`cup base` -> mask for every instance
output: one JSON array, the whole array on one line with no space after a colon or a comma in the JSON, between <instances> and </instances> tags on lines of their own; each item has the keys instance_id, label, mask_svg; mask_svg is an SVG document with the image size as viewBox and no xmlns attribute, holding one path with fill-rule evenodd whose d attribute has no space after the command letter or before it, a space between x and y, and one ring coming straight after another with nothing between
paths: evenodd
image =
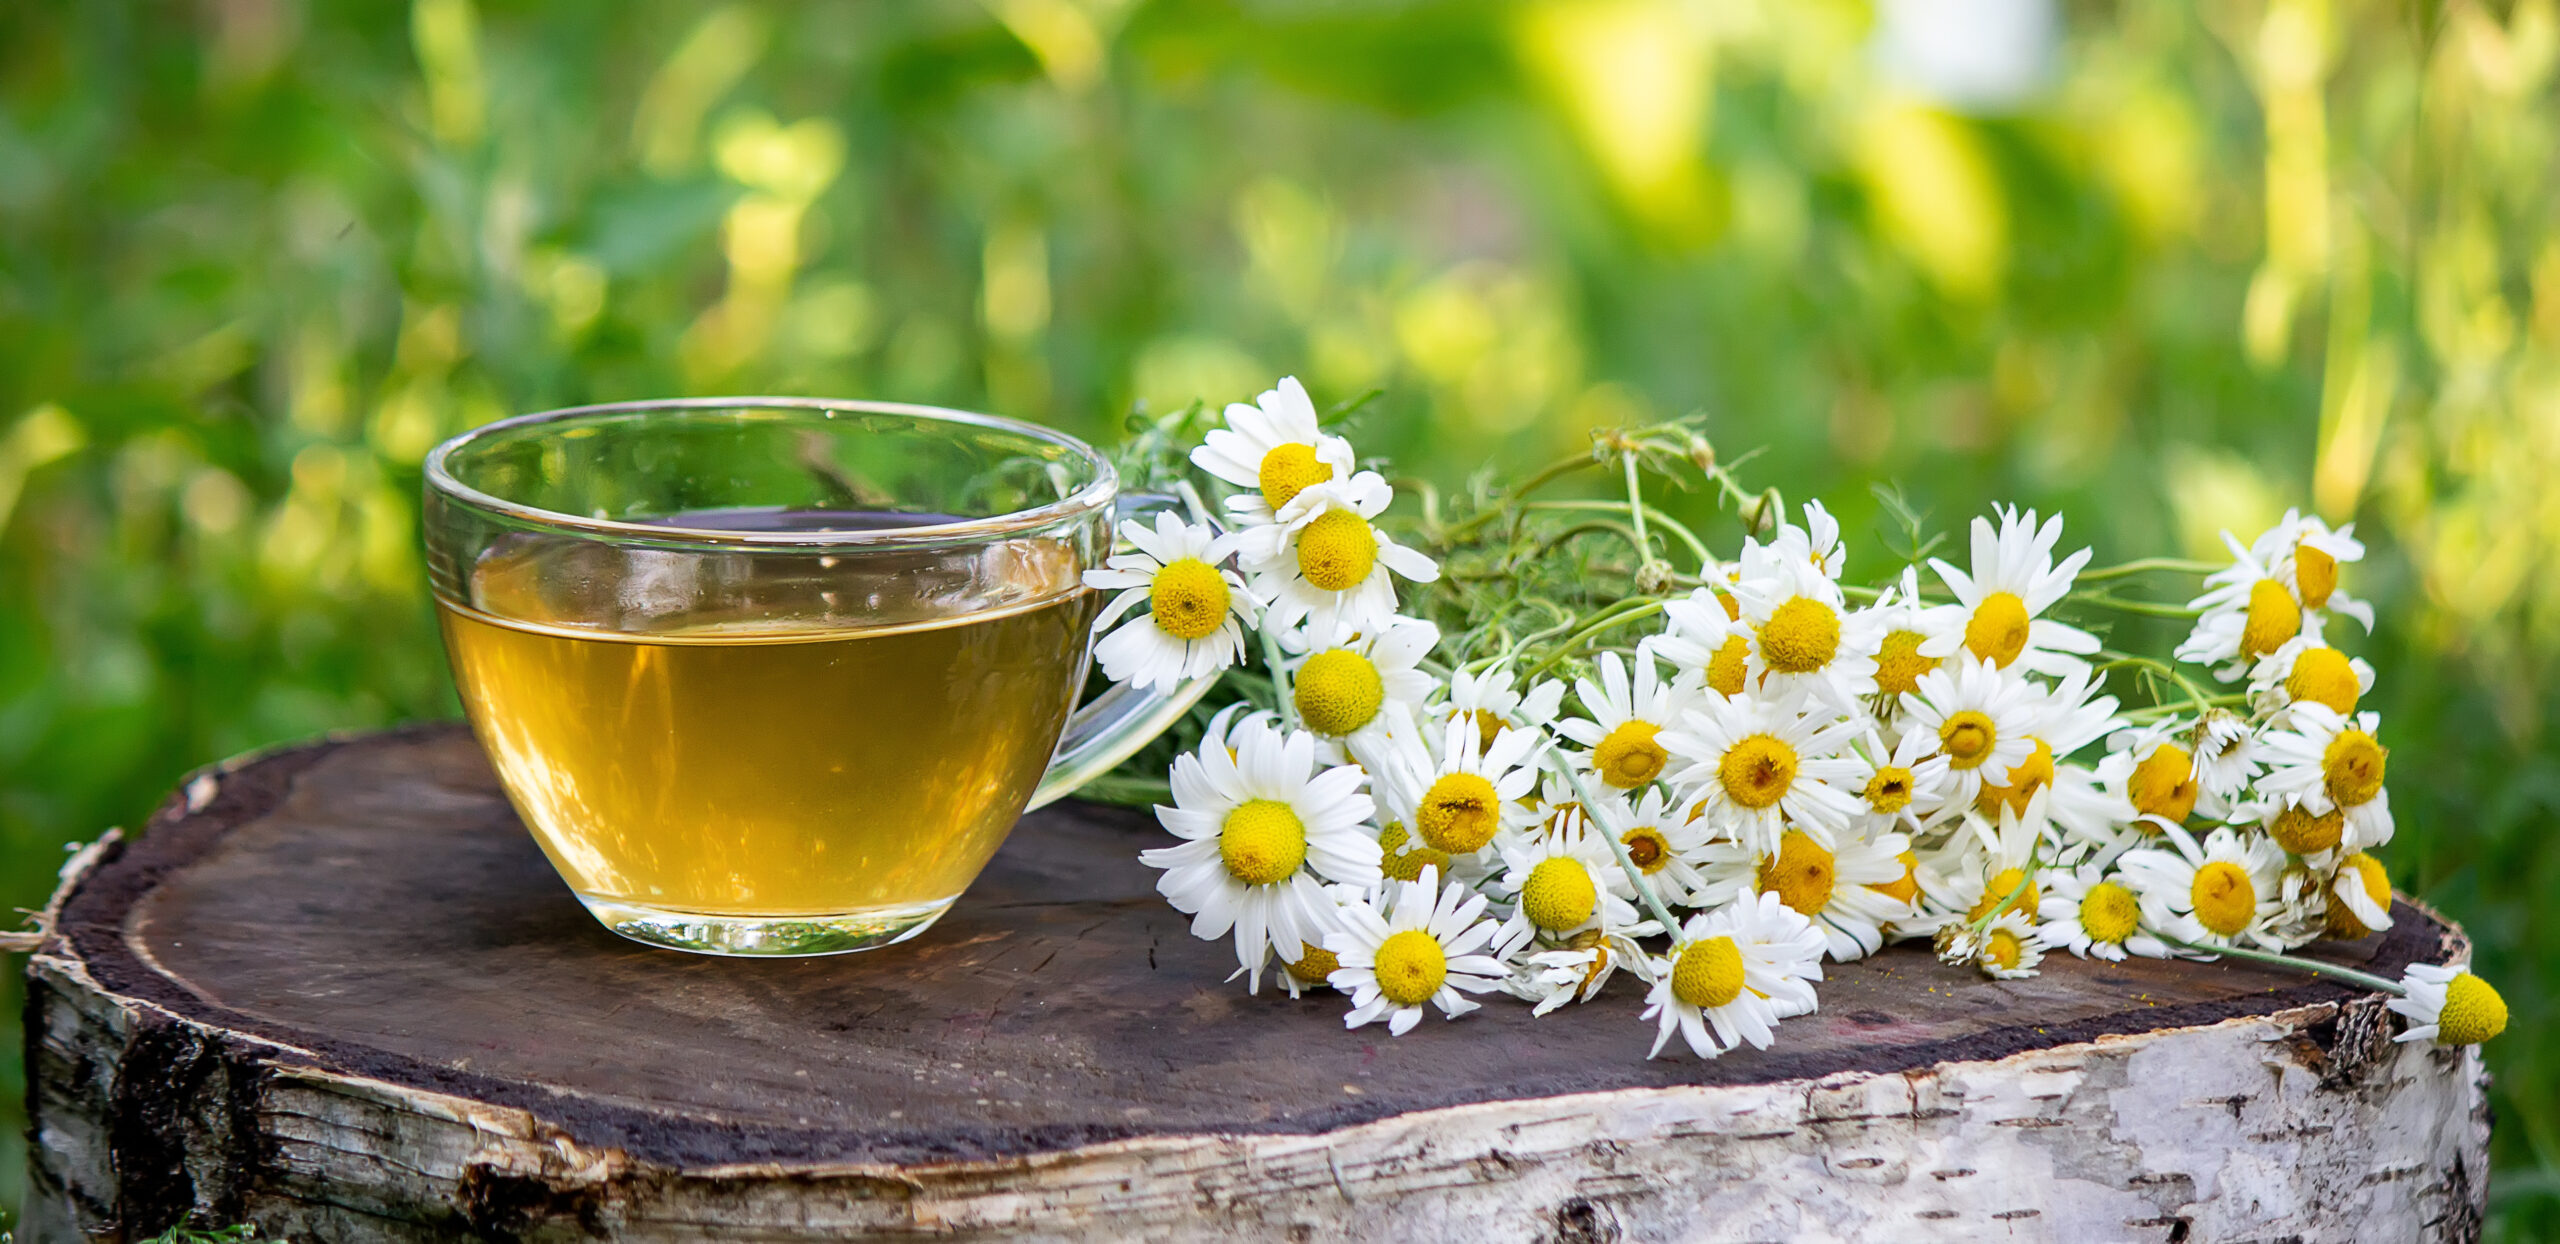
<instances>
[{"instance_id":1,"label":"cup base","mask_svg":"<svg viewBox=\"0 0 2560 1244\"><path fill-rule=\"evenodd\" d=\"M922 933L947 911L957 898L838 914L753 917L665 908L580 894L578 899L599 922L617 935L653 947L726 957L810 957L857 952L892 945Z\"/></svg>"}]
</instances>

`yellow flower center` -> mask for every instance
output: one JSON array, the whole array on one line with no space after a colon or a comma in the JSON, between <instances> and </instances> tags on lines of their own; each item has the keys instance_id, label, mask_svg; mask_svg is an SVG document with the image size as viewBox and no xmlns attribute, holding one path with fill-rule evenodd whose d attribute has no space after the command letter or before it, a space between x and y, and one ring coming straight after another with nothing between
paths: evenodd
<instances>
[{"instance_id":1,"label":"yellow flower center","mask_svg":"<svg viewBox=\"0 0 2560 1244\"><path fill-rule=\"evenodd\" d=\"M1478 850L1491 840L1499 823L1499 797L1490 781L1477 773L1457 772L1440 776L1427 790L1416 817L1420 837L1433 848L1453 854L1465 854Z\"/></svg>"},{"instance_id":2,"label":"yellow flower center","mask_svg":"<svg viewBox=\"0 0 2560 1244\"><path fill-rule=\"evenodd\" d=\"M2208 930L2226 937L2235 935L2248 927L2257 914L2258 898L2254 883L2245 869L2231 861L2211 861L2198 869L2191 884L2191 902L2195 916Z\"/></svg>"},{"instance_id":3,"label":"yellow flower center","mask_svg":"<svg viewBox=\"0 0 2560 1244\"><path fill-rule=\"evenodd\" d=\"M2081 900L2079 914L2081 928L2095 941L2110 944L2122 944L2138 929L2140 918L2139 905L2133 893L2123 885L2108 880L2092 886Z\"/></svg>"},{"instance_id":4,"label":"yellow flower center","mask_svg":"<svg viewBox=\"0 0 2560 1244\"><path fill-rule=\"evenodd\" d=\"M1977 799L1977 808L1989 815L1995 815L2004 803L2013 813L2023 816L2032 798L2054 780L2055 764L2050 744L2041 739L2035 739L2033 751L2010 769L2010 784L2003 786L1986 782Z\"/></svg>"},{"instance_id":5,"label":"yellow flower center","mask_svg":"<svg viewBox=\"0 0 2560 1244\"><path fill-rule=\"evenodd\" d=\"M2309 648L2300 653L2285 680L2286 693L2294 700L2323 704L2343 716L2353 713L2362 693L2360 683L2347 655L2334 647Z\"/></svg>"},{"instance_id":6,"label":"yellow flower center","mask_svg":"<svg viewBox=\"0 0 2560 1244\"><path fill-rule=\"evenodd\" d=\"M1839 649L1841 626L1839 615L1827 603L1799 595L1779 606L1759 631L1761 657L1771 671L1797 675L1820 670L1830 663Z\"/></svg>"},{"instance_id":7,"label":"yellow flower center","mask_svg":"<svg viewBox=\"0 0 2560 1244\"><path fill-rule=\"evenodd\" d=\"M1367 580L1376 562L1376 540L1368 521L1350 509L1331 509L1311 521L1298 534L1297 559L1301 576L1311 585L1323 591L1348 591Z\"/></svg>"},{"instance_id":8,"label":"yellow flower center","mask_svg":"<svg viewBox=\"0 0 2560 1244\"><path fill-rule=\"evenodd\" d=\"M1284 880L1299 869L1307 856L1307 835L1302 821L1287 803L1259 798L1241 804L1229 813L1222 824L1219 842L1221 858L1232 877L1245 885L1264 885Z\"/></svg>"},{"instance_id":9,"label":"yellow flower center","mask_svg":"<svg viewBox=\"0 0 2560 1244\"><path fill-rule=\"evenodd\" d=\"M2342 809L2333 809L2329 814L2314 816L2298 805L2283 807L2268 827L2270 835L2285 851L2298 856L2310 856L2337 847L2343 839L2344 814Z\"/></svg>"},{"instance_id":10,"label":"yellow flower center","mask_svg":"<svg viewBox=\"0 0 2560 1244\"><path fill-rule=\"evenodd\" d=\"M1907 807L1912 801L1915 778L1910 769L1899 766L1882 766L1877 769L1863 790L1863 795L1873 811L1880 814L1896 813Z\"/></svg>"},{"instance_id":11,"label":"yellow flower center","mask_svg":"<svg viewBox=\"0 0 2560 1244\"><path fill-rule=\"evenodd\" d=\"M2254 584L2249 598L2240 644L2240 657L2252 661L2280 647L2299 633L2302 619L2300 607L2281 583L2270 578Z\"/></svg>"},{"instance_id":12,"label":"yellow flower center","mask_svg":"<svg viewBox=\"0 0 2560 1244\"><path fill-rule=\"evenodd\" d=\"M2387 873L2381 862L2365 852L2357 852L2341 862L2341 871L2352 870L2369 901L2387 910L2391 901L2391 888ZM2326 932L2331 939L2346 941L2358 940L2374 931L2364 925L2348 905L2333 899L2327 908Z\"/></svg>"},{"instance_id":13,"label":"yellow flower center","mask_svg":"<svg viewBox=\"0 0 2560 1244\"><path fill-rule=\"evenodd\" d=\"M1315 448L1308 444L1292 442L1276 446L1265 455L1259 467L1258 482L1261 493L1270 507L1276 512L1306 488L1330 480L1333 474L1332 468L1318 460Z\"/></svg>"},{"instance_id":14,"label":"yellow flower center","mask_svg":"<svg viewBox=\"0 0 2560 1244\"><path fill-rule=\"evenodd\" d=\"M2028 874L2017 868L2004 868L1991 877L1986 883L1981 897L1967 913L1967 923L1977 922L1990 915L2016 890L2018 898L2004 910L2024 913L2031 921L2038 916L2040 901L2039 886L2027 884Z\"/></svg>"},{"instance_id":15,"label":"yellow flower center","mask_svg":"<svg viewBox=\"0 0 2560 1244\"><path fill-rule=\"evenodd\" d=\"M1309 944L1301 958L1286 965L1287 971L1300 982L1311 985L1325 985L1331 973L1339 968L1338 958L1335 953L1320 946Z\"/></svg>"},{"instance_id":16,"label":"yellow flower center","mask_svg":"<svg viewBox=\"0 0 2560 1244\"><path fill-rule=\"evenodd\" d=\"M1721 588L1709 588L1730 621L1738 621L1740 617L1740 608L1738 600L1730 593Z\"/></svg>"},{"instance_id":17,"label":"yellow flower center","mask_svg":"<svg viewBox=\"0 0 2560 1244\"><path fill-rule=\"evenodd\" d=\"M1374 971L1382 995L1400 1007L1418 1006L1429 1000L1440 988L1447 974L1447 959L1444 949L1433 936L1421 930L1405 930L1390 935L1381 943L1375 956Z\"/></svg>"},{"instance_id":18,"label":"yellow flower center","mask_svg":"<svg viewBox=\"0 0 2560 1244\"><path fill-rule=\"evenodd\" d=\"M1488 709L1478 708L1469 713L1464 709L1454 714L1450 720L1454 721L1461 717L1469 717L1479 734L1479 753L1490 751L1497 737L1506 724L1500 716Z\"/></svg>"},{"instance_id":19,"label":"yellow flower center","mask_svg":"<svg viewBox=\"0 0 2560 1244\"><path fill-rule=\"evenodd\" d=\"M2338 582L2338 564L2333 555L2298 540L2295 551L2295 577L2302 604L2307 608L2321 609L2336 589Z\"/></svg>"},{"instance_id":20,"label":"yellow flower center","mask_svg":"<svg viewBox=\"0 0 2560 1244\"><path fill-rule=\"evenodd\" d=\"M1982 599L1968 620L1965 633L1966 648L1977 658L1990 661L2004 670L2023 652L2031 632L2031 621L2022 599L2013 592L1993 592Z\"/></svg>"},{"instance_id":21,"label":"yellow flower center","mask_svg":"<svg viewBox=\"0 0 2560 1244\"><path fill-rule=\"evenodd\" d=\"M2497 1036L2505 1029L2508 1018L2507 1006L2497 991L2484 980L2465 971L2447 983L2444 1003L2438 1017L2440 1043L2450 1045L2475 1045Z\"/></svg>"},{"instance_id":22,"label":"yellow flower center","mask_svg":"<svg viewBox=\"0 0 2560 1244\"><path fill-rule=\"evenodd\" d=\"M1681 949L1673 971L1672 992L1682 1002L1701 1009L1720 1007L1733 1002L1742 992L1745 979L1744 961L1738 946L1730 936L1719 936L1689 943Z\"/></svg>"},{"instance_id":23,"label":"yellow flower center","mask_svg":"<svg viewBox=\"0 0 2560 1244\"><path fill-rule=\"evenodd\" d=\"M2003 971L2013 971L2017 969L2024 955L2024 946L2020 938L2011 930L2004 928L1991 929L1982 954L1984 961Z\"/></svg>"},{"instance_id":24,"label":"yellow flower center","mask_svg":"<svg viewBox=\"0 0 2560 1244\"><path fill-rule=\"evenodd\" d=\"M1626 831L1621 838L1630 860L1641 871L1649 875L1667 866L1672 857L1668 841L1655 827L1641 826Z\"/></svg>"},{"instance_id":25,"label":"yellow flower center","mask_svg":"<svg viewBox=\"0 0 2560 1244\"><path fill-rule=\"evenodd\" d=\"M2136 765L2128 781L2128 794L2138 813L2160 817L2174 824L2183 823L2191 813L2198 798L2199 790L2191 754L2175 744L2161 743Z\"/></svg>"},{"instance_id":26,"label":"yellow flower center","mask_svg":"<svg viewBox=\"0 0 2560 1244\"><path fill-rule=\"evenodd\" d=\"M1904 868L1903 876L1896 881L1870 885L1871 890L1907 904L1915 901L1919 891L1917 875L1918 858L1915 851L1906 850L1898 857Z\"/></svg>"},{"instance_id":27,"label":"yellow flower center","mask_svg":"<svg viewBox=\"0 0 2560 1244\"><path fill-rule=\"evenodd\" d=\"M1751 809L1763 809L1777 804L1792 786L1799 764L1798 754L1791 745L1769 734L1755 734L1738 741L1725 753L1718 773L1727 795L1738 804Z\"/></svg>"},{"instance_id":28,"label":"yellow flower center","mask_svg":"<svg viewBox=\"0 0 2560 1244\"><path fill-rule=\"evenodd\" d=\"M1632 789L1647 785L1661 775L1670 755L1655 739L1661 727L1645 721L1629 720L1610 731L1595 747L1592 753L1592 766L1605 783L1618 789Z\"/></svg>"},{"instance_id":29,"label":"yellow flower center","mask_svg":"<svg viewBox=\"0 0 2560 1244\"><path fill-rule=\"evenodd\" d=\"M1297 711L1309 730L1335 737L1349 735L1372 722L1384 701L1383 679L1372 660L1349 649L1330 649L1310 657L1298 670L1292 694Z\"/></svg>"},{"instance_id":30,"label":"yellow flower center","mask_svg":"<svg viewBox=\"0 0 2560 1244\"><path fill-rule=\"evenodd\" d=\"M1447 853L1426 846L1410 844L1411 834L1401 823L1391 822L1381 832L1379 840L1382 852L1381 868L1384 876L1392 880L1417 881L1425 868L1434 868L1444 879L1449 873L1450 858Z\"/></svg>"},{"instance_id":31,"label":"yellow flower center","mask_svg":"<svg viewBox=\"0 0 2560 1244\"><path fill-rule=\"evenodd\" d=\"M1167 564L1154 576L1148 596L1155 626L1178 640L1199 640L1216 632L1225 619L1230 605L1229 587L1217 569L1197 558L1183 558Z\"/></svg>"},{"instance_id":32,"label":"yellow flower center","mask_svg":"<svg viewBox=\"0 0 2560 1244\"><path fill-rule=\"evenodd\" d=\"M1588 869L1579 860L1563 857L1549 857L1533 867L1521 890L1520 908L1534 926L1554 933L1576 928L1590 919L1597 904L1597 890Z\"/></svg>"},{"instance_id":33,"label":"yellow flower center","mask_svg":"<svg viewBox=\"0 0 2560 1244\"><path fill-rule=\"evenodd\" d=\"M1739 634L1728 638L1711 658L1707 666L1706 679L1709 686L1719 694L1729 697L1740 695L1746 686L1749 652L1749 641Z\"/></svg>"},{"instance_id":34,"label":"yellow flower center","mask_svg":"<svg viewBox=\"0 0 2560 1244\"><path fill-rule=\"evenodd\" d=\"M1916 691L1919 677L1936 669L1943 663L1941 659L1922 655L1917 651L1925 637L1916 631L1898 630L1886 635L1879 653L1876 680L1879 692L1890 697Z\"/></svg>"},{"instance_id":35,"label":"yellow flower center","mask_svg":"<svg viewBox=\"0 0 2560 1244\"><path fill-rule=\"evenodd\" d=\"M2323 773L2327 792L2335 803L2343 807L2357 806L2372 800L2380 791L2384 782L2388 753L2369 733L2353 729L2340 731L2328 744L2323 755Z\"/></svg>"},{"instance_id":36,"label":"yellow flower center","mask_svg":"<svg viewBox=\"0 0 2560 1244\"><path fill-rule=\"evenodd\" d=\"M1978 767L1991 753L1998 739L1997 727L1988 715L1978 710L1964 710L1951 715L1943 721L1939 731L1941 749L1955 769L1970 769Z\"/></svg>"},{"instance_id":37,"label":"yellow flower center","mask_svg":"<svg viewBox=\"0 0 2560 1244\"><path fill-rule=\"evenodd\" d=\"M1778 894L1783 904L1808 917L1817 916L1829 904L1837 878L1834 854L1800 831L1789 830L1782 837L1778 856L1761 860L1755 889L1761 892Z\"/></svg>"}]
</instances>

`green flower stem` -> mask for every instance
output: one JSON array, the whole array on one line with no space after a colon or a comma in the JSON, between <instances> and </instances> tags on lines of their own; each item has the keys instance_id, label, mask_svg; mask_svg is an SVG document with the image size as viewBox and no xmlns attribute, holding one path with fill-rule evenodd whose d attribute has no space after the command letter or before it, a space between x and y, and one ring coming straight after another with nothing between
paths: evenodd
<instances>
[{"instance_id":1,"label":"green flower stem","mask_svg":"<svg viewBox=\"0 0 2560 1244\"><path fill-rule=\"evenodd\" d=\"M1641 536L1626 524L1596 519L1578 523L1547 536L1518 560L1524 563L1538 560L1557 547L1577 536L1594 532L1614 533L1631 542L1641 540ZM1507 569L1500 572L1468 578L1484 580L1505 580L1515 577L1516 570Z\"/></svg>"},{"instance_id":2,"label":"green flower stem","mask_svg":"<svg viewBox=\"0 0 2560 1244\"><path fill-rule=\"evenodd\" d=\"M1610 500L1576 500L1528 502L1523 508L1533 511L1572 511L1577 510L1622 513L1639 510L1644 521L1651 527L1661 527L1678 537L1699 560L1701 567L1711 567L1717 564L1709 548L1694 531L1656 507L1645 505L1634 507L1625 502Z\"/></svg>"},{"instance_id":3,"label":"green flower stem","mask_svg":"<svg viewBox=\"0 0 2560 1244\"><path fill-rule=\"evenodd\" d=\"M1564 640L1545 658L1522 674L1523 681L1532 679L1557 665L1584 643L1611 629L1662 613L1664 602L1657 598L1628 598L1637 603L1634 607L1605 613Z\"/></svg>"},{"instance_id":4,"label":"green flower stem","mask_svg":"<svg viewBox=\"0 0 2560 1244\"><path fill-rule=\"evenodd\" d=\"M1470 535L1477 529L1509 512L1515 512L1529 494L1565 475L1597 465L1604 460L1587 452L1561 459L1540 470L1509 491L1501 503L1488 506L1439 534L1436 542L1444 548Z\"/></svg>"},{"instance_id":5,"label":"green flower stem","mask_svg":"<svg viewBox=\"0 0 2560 1244\"><path fill-rule=\"evenodd\" d=\"M2129 721L2144 723L2185 712L2191 708L2238 707L2246 704L2247 697L2239 692L2205 697L2201 702L2146 706L2122 711L2121 715Z\"/></svg>"},{"instance_id":6,"label":"green flower stem","mask_svg":"<svg viewBox=\"0 0 2560 1244\"><path fill-rule=\"evenodd\" d=\"M2182 620L2191 620L2202 615L2201 609L2155 602L2126 599L2102 592L2089 593L2073 592L2065 598L2079 604L2108 609L2137 615Z\"/></svg>"},{"instance_id":7,"label":"green flower stem","mask_svg":"<svg viewBox=\"0 0 2560 1244\"><path fill-rule=\"evenodd\" d=\"M2330 977L2395 997L2406 996L2407 990L2400 983L2357 970L2316 960L2233 946L2214 946L2190 942L2159 933L2161 940L2173 946L2208 955L2229 957L2299 970L2312 975Z\"/></svg>"},{"instance_id":8,"label":"green flower stem","mask_svg":"<svg viewBox=\"0 0 2560 1244\"><path fill-rule=\"evenodd\" d=\"M1680 926L1670 910L1657 896L1639 867L1634 864L1620 836L1620 829L1609 822L1580 774L1560 750L1549 749L1548 764L1565 779L1587 817L1598 830L1649 913L1661 924L1665 933L1676 940Z\"/></svg>"},{"instance_id":9,"label":"green flower stem","mask_svg":"<svg viewBox=\"0 0 2560 1244\"><path fill-rule=\"evenodd\" d=\"M1269 630L1257 624L1255 628L1272 685L1278 714L1285 730L1296 731L1300 725L1291 687L1283 671L1282 656L1277 639Z\"/></svg>"},{"instance_id":10,"label":"green flower stem","mask_svg":"<svg viewBox=\"0 0 2560 1244\"><path fill-rule=\"evenodd\" d=\"M2216 563L2176 558L2146 558L2105 567L2083 570L2075 577L2082 582L2103 581L2151 572L2162 572L2201 575L2212 573L2227 567Z\"/></svg>"},{"instance_id":11,"label":"green flower stem","mask_svg":"<svg viewBox=\"0 0 2560 1244\"><path fill-rule=\"evenodd\" d=\"M2208 709L2210 696L2182 670L2157 658L2113 650L2102 650L2099 655L2105 660L2095 668L2099 673L2118 668L2132 668L2146 670L2172 681L2184 691L2200 716Z\"/></svg>"},{"instance_id":12,"label":"green flower stem","mask_svg":"<svg viewBox=\"0 0 2560 1244\"><path fill-rule=\"evenodd\" d=\"M2041 868L2041 841L2031 851L2029 859L2021 870L2022 880L1997 904L1982 917L1969 923L1967 927L1970 935L1977 938L2004 914L2010 910L2035 884Z\"/></svg>"},{"instance_id":13,"label":"green flower stem","mask_svg":"<svg viewBox=\"0 0 2560 1244\"><path fill-rule=\"evenodd\" d=\"M1655 558L1647 529L1647 514L1642 499L1638 455L1631 449L1621 453L1628 508L1633 523L1635 547L1640 566L1653 562Z\"/></svg>"}]
</instances>

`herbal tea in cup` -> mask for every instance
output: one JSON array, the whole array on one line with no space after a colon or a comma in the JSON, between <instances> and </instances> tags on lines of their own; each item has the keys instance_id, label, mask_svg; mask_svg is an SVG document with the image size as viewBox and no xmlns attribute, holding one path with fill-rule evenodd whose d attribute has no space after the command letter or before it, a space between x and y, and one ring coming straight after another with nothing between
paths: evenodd
<instances>
[{"instance_id":1,"label":"herbal tea in cup","mask_svg":"<svg viewBox=\"0 0 2560 1244\"><path fill-rule=\"evenodd\" d=\"M588 408L495 423L443 445L429 460L427 542L449 657L470 720L516 809L563 879L608 929L654 945L724 954L793 955L862 949L912 937L951 907L1024 811L1125 757L1198 694L1110 696L1076 713L1096 600L1080 578L1107 553L1117 482L1107 462L1073 439L1031 425L923 408L755 399Z\"/></svg>"}]
</instances>

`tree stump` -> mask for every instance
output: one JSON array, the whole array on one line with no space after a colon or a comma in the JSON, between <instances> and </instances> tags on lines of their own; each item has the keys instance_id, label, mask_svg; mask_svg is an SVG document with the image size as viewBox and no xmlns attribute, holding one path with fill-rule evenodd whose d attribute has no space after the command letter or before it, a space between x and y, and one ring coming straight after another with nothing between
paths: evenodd
<instances>
[{"instance_id":1,"label":"tree stump","mask_svg":"<svg viewBox=\"0 0 2560 1244\"><path fill-rule=\"evenodd\" d=\"M1784 1024L1776 1050L1653 1060L1633 987L1544 1021L1507 1002L1400 1037L1342 1027L1340 995L1245 996L1225 944L1194 941L1134 857L1163 836L1144 815L1068 803L1029 817L950 917L913 943L863 955L791 962L701 959L618 941L586 917L518 824L467 732L440 725L289 749L198 775L131 841L111 835L68 865L30 974L26 1037L35 1145L26 1238L139 1240L178 1222L244 1223L297 1240L830 1240L883 1237L1867 1240L2469 1240L2479 1233L2488 1128L2477 1052L2395 1045L2380 998L2296 975L2226 964L2085 963L2058 955L2030 982L1989 982L1908 947L1831 969L1819 1013ZM2329 952L2383 975L2460 951L2459 932L2404 901L2390 932Z\"/></svg>"}]
</instances>

